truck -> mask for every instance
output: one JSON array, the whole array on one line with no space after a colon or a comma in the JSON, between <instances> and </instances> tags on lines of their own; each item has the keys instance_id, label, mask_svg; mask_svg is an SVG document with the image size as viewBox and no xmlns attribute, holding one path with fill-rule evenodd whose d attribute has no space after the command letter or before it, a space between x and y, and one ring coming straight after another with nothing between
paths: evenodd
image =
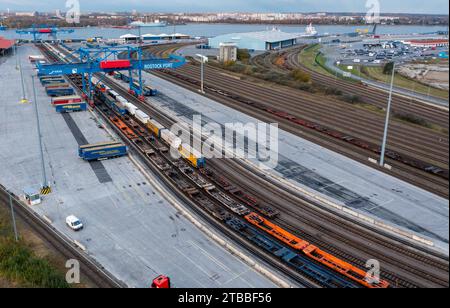
<instances>
[{"instance_id":1,"label":"truck","mask_svg":"<svg viewBox=\"0 0 450 308\"><path fill-rule=\"evenodd\" d=\"M128 147L122 143L118 142L105 142L101 143L91 144L84 145L79 147L79 157L86 161L104 160L111 158L115 158L127 155L128 153Z\"/></svg>"},{"instance_id":2,"label":"truck","mask_svg":"<svg viewBox=\"0 0 450 308\"><path fill-rule=\"evenodd\" d=\"M65 104L55 105L55 108L56 112L61 113L75 112L86 111L87 109L87 103L85 102L82 102L78 103L73 103Z\"/></svg>"}]
</instances>

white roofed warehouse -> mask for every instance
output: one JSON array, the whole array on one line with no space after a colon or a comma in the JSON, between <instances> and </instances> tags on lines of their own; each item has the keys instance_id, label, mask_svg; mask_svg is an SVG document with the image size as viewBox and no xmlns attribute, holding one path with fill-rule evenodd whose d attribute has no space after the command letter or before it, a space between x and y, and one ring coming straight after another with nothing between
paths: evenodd
<instances>
[{"instance_id":1,"label":"white roofed warehouse","mask_svg":"<svg viewBox=\"0 0 450 308\"><path fill-rule=\"evenodd\" d=\"M296 44L300 34L296 33L286 33L276 29L258 32L238 33L234 33L222 35L209 39L209 45L213 48L220 48L220 43L235 43L239 49L245 49L262 51L265 50L275 50L290 47Z\"/></svg>"}]
</instances>

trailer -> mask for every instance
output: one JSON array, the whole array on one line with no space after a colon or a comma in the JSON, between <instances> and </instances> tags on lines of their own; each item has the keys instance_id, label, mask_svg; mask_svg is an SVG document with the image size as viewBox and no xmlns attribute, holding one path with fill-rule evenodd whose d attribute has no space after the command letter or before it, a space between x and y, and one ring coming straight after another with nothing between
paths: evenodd
<instances>
[{"instance_id":1,"label":"trailer","mask_svg":"<svg viewBox=\"0 0 450 308\"><path fill-rule=\"evenodd\" d=\"M79 147L79 157L86 161L104 160L111 158L115 158L127 155L128 153L128 147L120 142L103 142L105 143L90 144Z\"/></svg>"},{"instance_id":2,"label":"trailer","mask_svg":"<svg viewBox=\"0 0 450 308\"><path fill-rule=\"evenodd\" d=\"M62 83L66 83L66 80L64 78L60 78L58 79L45 79L41 81L41 83L44 87L45 86L52 84Z\"/></svg>"},{"instance_id":3,"label":"trailer","mask_svg":"<svg viewBox=\"0 0 450 308\"><path fill-rule=\"evenodd\" d=\"M51 88L46 90L47 95L51 97L72 96L76 93L75 92L74 89L69 87L70 88L65 87L61 87L59 88Z\"/></svg>"},{"instance_id":4,"label":"trailer","mask_svg":"<svg viewBox=\"0 0 450 308\"><path fill-rule=\"evenodd\" d=\"M51 100L52 105L59 105L70 104L79 103L83 102L83 99L79 96L73 95L75 96L64 96L52 98L52 102Z\"/></svg>"},{"instance_id":5,"label":"trailer","mask_svg":"<svg viewBox=\"0 0 450 308\"><path fill-rule=\"evenodd\" d=\"M71 87L68 83L64 82L62 83L51 83L45 86L46 91L48 89L63 87Z\"/></svg>"},{"instance_id":6,"label":"trailer","mask_svg":"<svg viewBox=\"0 0 450 308\"><path fill-rule=\"evenodd\" d=\"M61 113L78 112L87 110L87 104L86 102L83 102L79 103L74 103L55 105L55 108L56 112Z\"/></svg>"}]
</instances>

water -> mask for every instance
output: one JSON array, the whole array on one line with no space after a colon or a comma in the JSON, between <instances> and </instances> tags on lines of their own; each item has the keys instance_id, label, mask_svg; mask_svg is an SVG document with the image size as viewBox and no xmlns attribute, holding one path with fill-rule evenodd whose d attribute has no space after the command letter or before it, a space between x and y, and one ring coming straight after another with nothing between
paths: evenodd
<instances>
[{"instance_id":1,"label":"water","mask_svg":"<svg viewBox=\"0 0 450 308\"><path fill-rule=\"evenodd\" d=\"M194 37L199 36L213 37L219 35L231 33L242 32L262 31L276 27L283 31L291 33L304 33L306 26L292 25L281 25L277 26L271 25L224 24L186 24L188 25L172 26L157 28L142 28L142 34L152 33L153 34L160 34L162 33L171 34L175 32L190 35ZM93 28L84 28L76 29L74 34L60 34L57 38L66 39L70 38L75 39L86 39L91 37L100 36L104 38L111 39L118 38L122 35L130 33L138 35L139 33L137 29L116 29L91 27ZM447 26L396 26L380 25L377 31L378 34L405 34L428 33L439 31L447 31ZM325 25L317 25L316 28L319 34L341 34L354 32L358 29L370 28L366 26ZM0 36L11 39L31 39L32 35L19 35L13 30L0 31ZM44 40L47 37L43 36Z\"/></svg>"}]
</instances>

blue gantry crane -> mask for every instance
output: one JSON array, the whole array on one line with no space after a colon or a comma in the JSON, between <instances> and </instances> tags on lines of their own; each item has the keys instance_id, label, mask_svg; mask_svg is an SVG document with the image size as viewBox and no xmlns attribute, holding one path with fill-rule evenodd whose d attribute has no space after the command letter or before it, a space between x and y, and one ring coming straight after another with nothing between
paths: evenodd
<instances>
[{"instance_id":1,"label":"blue gantry crane","mask_svg":"<svg viewBox=\"0 0 450 308\"><path fill-rule=\"evenodd\" d=\"M142 55L142 48L130 46L118 46L115 47L81 48L74 52L70 58L66 57L66 62L62 63L44 64L37 63L38 75L41 76L64 75L80 74L82 78L83 91L91 104L93 97L93 93L92 76L97 73L101 73L110 74L117 71L129 71L129 83L131 91L141 98L143 97L143 89L142 70L150 70L173 69L183 66L186 62L185 58L177 55L171 55L167 58L157 58L152 56L148 56L144 59ZM138 82L135 82L133 78L133 71L138 71ZM78 54L78 59L73 55Z\"/></svg>"},{"instance_id":2,"label":"blue gantry crane","mask_svg":"<svg viewBox=\"0 0 450 308\"><path fill-rule=\"evenodd\" d=\"M57 37L57 33L73 33L75 29L65 29L57 28L56 26L40 25L33 25L32 28L16 30L17 35L18 34L25 35L33 35L33 41L36 42L40 40L43 35L47 35L56 41Z\"/></svg>"}]
</instances>

